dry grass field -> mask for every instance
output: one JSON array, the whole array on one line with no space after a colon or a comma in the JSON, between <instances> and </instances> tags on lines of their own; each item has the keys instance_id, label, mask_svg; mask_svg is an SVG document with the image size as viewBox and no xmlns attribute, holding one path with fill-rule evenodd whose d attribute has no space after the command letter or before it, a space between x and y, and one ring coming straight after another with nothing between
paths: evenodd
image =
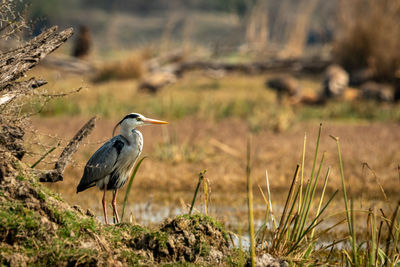
<instances>
[{"instance_id":1,"label":"dry grass field","mask_svg":"<svg viewBox=\"0 0 400 267\"><path fill-rule=\"evenodd\" d=\"M248 138L252 135L252 164L257 219L261 221L266 207L258 186L266 190L265 171L268 170L274 204L280 209L283 205L296 165L301 162L304 135L307 135L307 145L305 177L310 173L319 123L323 122L320 150L327 153L323 171L329 166L333 167L327 189L330 194L341 187L337 156L336 145L329 135L340 137L349 194L360 209L380 204L391 205L397 201L399 184L397 168L400 158L399 144L400 136L400 106L393 104L381 104L374 102L333 102L323 106L292 106L288 104L278 105L273 92L264 88L265 75L246 76L235 74L216 79L197 72L187 74L183 79L155 94L138 91L136 80L113 81L102 83L92 83L89 78L65 73L61 71L39 68L30 74L49 81L48 92L65 92L74 88L83 87L81 92L49 102L40 116L32 118L32 131L26 143L41 143L34 150L39 152L26 158L31 163L60 141L62 146L92 115L99 116L96 127L84 146L80 148L66 174L64 181L49 186L70 202L94 210L97 215L101 214L101 192L94 188L77 195L75 191L86 162L94 151L111 136L115 123L127 113L136 112L155 118L170 121L167 127L145 127L141 129L145 140L143 155L149 156L143 163L135 180L129 203L130 211L138 222L150 223L157 222L170 214L181 213L191 201L200 171L207 169L206 177L209 181L211 192L210 213L235 228L246 215L246 159L246 145ZM318 91L321 83L320 77L306 76L299 80L308 91ZM58 148L41 165L49 168L58 155ZM336 203L330 207L332 212L345 209L339 196ZM385 202L379 184L383 186L390 203ZM196 206L200 210L205 208L200 197ZM120 204L124 195L125 187L119 195Z\"/></svg>"}]
</instances>

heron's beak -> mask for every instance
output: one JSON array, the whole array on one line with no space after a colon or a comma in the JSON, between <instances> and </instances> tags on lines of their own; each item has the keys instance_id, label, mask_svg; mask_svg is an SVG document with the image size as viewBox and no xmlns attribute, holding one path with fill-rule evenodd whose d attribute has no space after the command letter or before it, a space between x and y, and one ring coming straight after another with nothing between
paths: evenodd
<instances>
[{"instance_id":1,"label":"heron's beak","mask_svg":"<svg viewBox=\"0 0 400 267\"><path fill-rule=\"evenodd\" d=\"M168 124L168 122L159 120L152 119L146 118L142 120L144 121L143 122L146 124Z\"/></svg>"}]
</instances>

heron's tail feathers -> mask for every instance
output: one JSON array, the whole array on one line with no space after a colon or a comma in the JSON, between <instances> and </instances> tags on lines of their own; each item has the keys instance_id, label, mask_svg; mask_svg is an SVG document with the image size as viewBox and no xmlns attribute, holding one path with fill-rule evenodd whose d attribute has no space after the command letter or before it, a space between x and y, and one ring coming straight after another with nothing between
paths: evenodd
<instances>
[{"instance_id":1,"label":"heron's tail feathers","mask_svg":"<svg viewBox=\"0 0 400 267\"><path fill-rule=\"evenodd\" d=\"M94 183L88 184L81 180L81 181L77 187L77 193L81 192L85 190L94 186L96 184Z\"/></svg>"}]
</instances>

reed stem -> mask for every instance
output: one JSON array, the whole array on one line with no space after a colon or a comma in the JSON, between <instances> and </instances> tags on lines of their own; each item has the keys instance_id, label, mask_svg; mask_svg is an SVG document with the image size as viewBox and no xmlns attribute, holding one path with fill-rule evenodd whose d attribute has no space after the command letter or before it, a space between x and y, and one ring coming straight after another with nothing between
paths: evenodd
<instances>
[{"instance_id":1,"label":"reed stem","mask_svg":"<svg viewBox=\"0 0 400 267\"><path fill-rule=\"evenodd\" d=\"M199 173L199 178L198 183L195 190L191 205L189 213L190 216L192 213L193 209L196 199L200 185L204 178L204 174L206 173L206 170L203 171Z\"/></svg>"},{"instance_id":2,"label":"reed stem","mask_svg":"<svg viewBox=\"0 0 400 267\"><path fill-rule=\"evenodd\" d=\"M254 225L253 203L252 181L251 176L251 152L250 137L247 144L247 165L246 167L247 185L248 209L249 223L250 246L250 250L251 264L252 267L255 267L255 246Z\"/></svg>"}]
</instances>

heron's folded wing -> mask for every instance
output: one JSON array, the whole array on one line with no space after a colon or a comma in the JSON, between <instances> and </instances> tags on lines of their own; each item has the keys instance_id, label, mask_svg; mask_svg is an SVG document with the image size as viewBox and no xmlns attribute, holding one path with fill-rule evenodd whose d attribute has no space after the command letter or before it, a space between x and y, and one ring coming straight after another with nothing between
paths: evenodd
<instances>
[{"instance_id":1,"label":"heron's folded wing","mask_svg":"<svg viewBox=\"0 0 400 267\"><path fill-rule=\"evenodd\" d=\"M121 145L121 141L113 138L97 150L92 156L89 160L85 167L83 176L78 187L78 192L90 187L96 182L101 179L105 177L111 173L117 160Z\"/></svg>"}]
</instances>

